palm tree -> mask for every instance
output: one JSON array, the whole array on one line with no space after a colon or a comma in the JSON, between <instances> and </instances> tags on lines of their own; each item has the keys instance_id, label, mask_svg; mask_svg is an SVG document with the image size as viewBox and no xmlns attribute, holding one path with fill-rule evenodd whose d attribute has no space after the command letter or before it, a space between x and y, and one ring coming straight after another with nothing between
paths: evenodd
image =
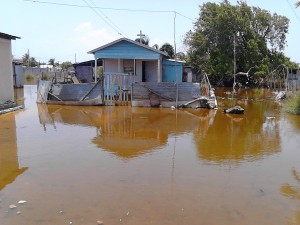
<instances>
[{"instance_id":1,"label":"palm tree","mask_svg":"<svg viewBox=\"0 0 300 225\"><path fill-rule=\"evenodd\" d=\"M159 48L158 44L155 44L151 47L158 50Z\"/></svg>"},{"instance_id":2,"label":"palm tree","mask_svg":"<svg viewBox=\"0 0 300 225\"><path fill-rule=\"evenodd\" d=\"M25 53L22 58L24 64L29 64L29 60L30 58L29 53Z\"/></svg>"}]
</instances>

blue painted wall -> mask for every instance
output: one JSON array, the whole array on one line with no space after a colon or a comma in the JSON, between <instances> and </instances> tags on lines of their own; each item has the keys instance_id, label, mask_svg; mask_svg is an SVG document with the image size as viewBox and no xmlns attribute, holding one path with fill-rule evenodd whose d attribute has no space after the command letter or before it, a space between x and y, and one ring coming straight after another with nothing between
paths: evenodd
<instances>
[{"instance_id":1,"label":"blue painted wall","mask_svg":"<svg viewBox=\"0 0 300 225\"><path fill-rule=\"evenodd\" d=\"M117 43L107 47L99 50L95 52L95 56L98 58L103 58L103 59L107 58L116 59L120 58L123 59L147 59L156 60L160 59L161 55L160 53L151 50L135 44L134 44L124 40Z\"/></svg>"},{"instance_id":2,"label":"blue painted wall","mask_svg":"<svg viewBox=\"0 0 300 225\"><path fill-rule=\"evenodd\" d=\"M182 82L183 67L183 63L181 62L164 59L163 62L162 82Z\"/></svg>"}]
</instances>

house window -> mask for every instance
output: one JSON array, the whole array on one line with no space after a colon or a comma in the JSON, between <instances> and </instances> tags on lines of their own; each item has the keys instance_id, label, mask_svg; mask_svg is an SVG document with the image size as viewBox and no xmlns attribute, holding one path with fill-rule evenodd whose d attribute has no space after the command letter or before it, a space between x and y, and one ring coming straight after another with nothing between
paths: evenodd
<instances>
[{"instance_id":1,"label":"house window","mask_svg":"<svg viewBox=\"0 0 300 225\"><path fill-rule=\"evenodd\" d=\"M134 68L132 67L124 67L124 73L126 73L130 75L133 75L134 73Z\"/></svg>"}]
</instances>

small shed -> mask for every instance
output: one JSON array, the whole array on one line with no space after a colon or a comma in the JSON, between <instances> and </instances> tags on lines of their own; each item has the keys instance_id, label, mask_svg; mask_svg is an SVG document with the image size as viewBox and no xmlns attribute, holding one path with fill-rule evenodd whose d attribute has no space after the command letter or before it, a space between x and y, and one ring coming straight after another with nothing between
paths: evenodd
<instances>
[{"instance_id":1,"label":"small shed","mask_svg":"<svg viewBox=\"0 0 300 225\"><path fill-rule=\"evenodd\" d=\"M134 82L163 82L167 81L182 82L183 62L181 61L170 60L168 54L138 42L126 38L122 38L90 51L87 53L93 54L96 61L102 59L103 73L118 74L125 74L134 76Z\"/></svg>"},{"instance_id":2,"label":"small shed","mask_svg":"<svg viewBox=\"0 0 300 225\"><path fill-rule=\"evenodd\" d=\"M182 82L183 80L183 61L178 61L171 59L164 59L163 62L163 74L162 81L165 82Z\"/></svg>"},{"instance_id":3,"label":"small shed","mask_svg":"<svg viewBox=\"0 0 300 225\"><path fill-rule=\"evenodd\" d=\"M14 91L13 87L14 85L13 72L13 68L12 64L13 62L12 55L11 40L15 40L20 38L19 37L0 32L0 69L0 103L3 102L10 101L14 101Z\"/></svg>"}]
</instances>

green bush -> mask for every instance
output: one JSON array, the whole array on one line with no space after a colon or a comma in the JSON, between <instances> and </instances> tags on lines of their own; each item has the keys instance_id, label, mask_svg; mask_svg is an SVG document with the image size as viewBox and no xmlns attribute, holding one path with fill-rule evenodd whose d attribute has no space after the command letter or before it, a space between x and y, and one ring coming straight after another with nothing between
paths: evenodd
<instances>
[{"instance_id":1,"label":"green bush","mask_svg":"<svg viewBox=\"0 0 300 225\"><path fill-rule=\"evenodd\" d=\"M288 98L284 105L284 109L286 112L299 115L300 113L300 94L298 91L297 93Z\"/></svg>"}]
</instances>

